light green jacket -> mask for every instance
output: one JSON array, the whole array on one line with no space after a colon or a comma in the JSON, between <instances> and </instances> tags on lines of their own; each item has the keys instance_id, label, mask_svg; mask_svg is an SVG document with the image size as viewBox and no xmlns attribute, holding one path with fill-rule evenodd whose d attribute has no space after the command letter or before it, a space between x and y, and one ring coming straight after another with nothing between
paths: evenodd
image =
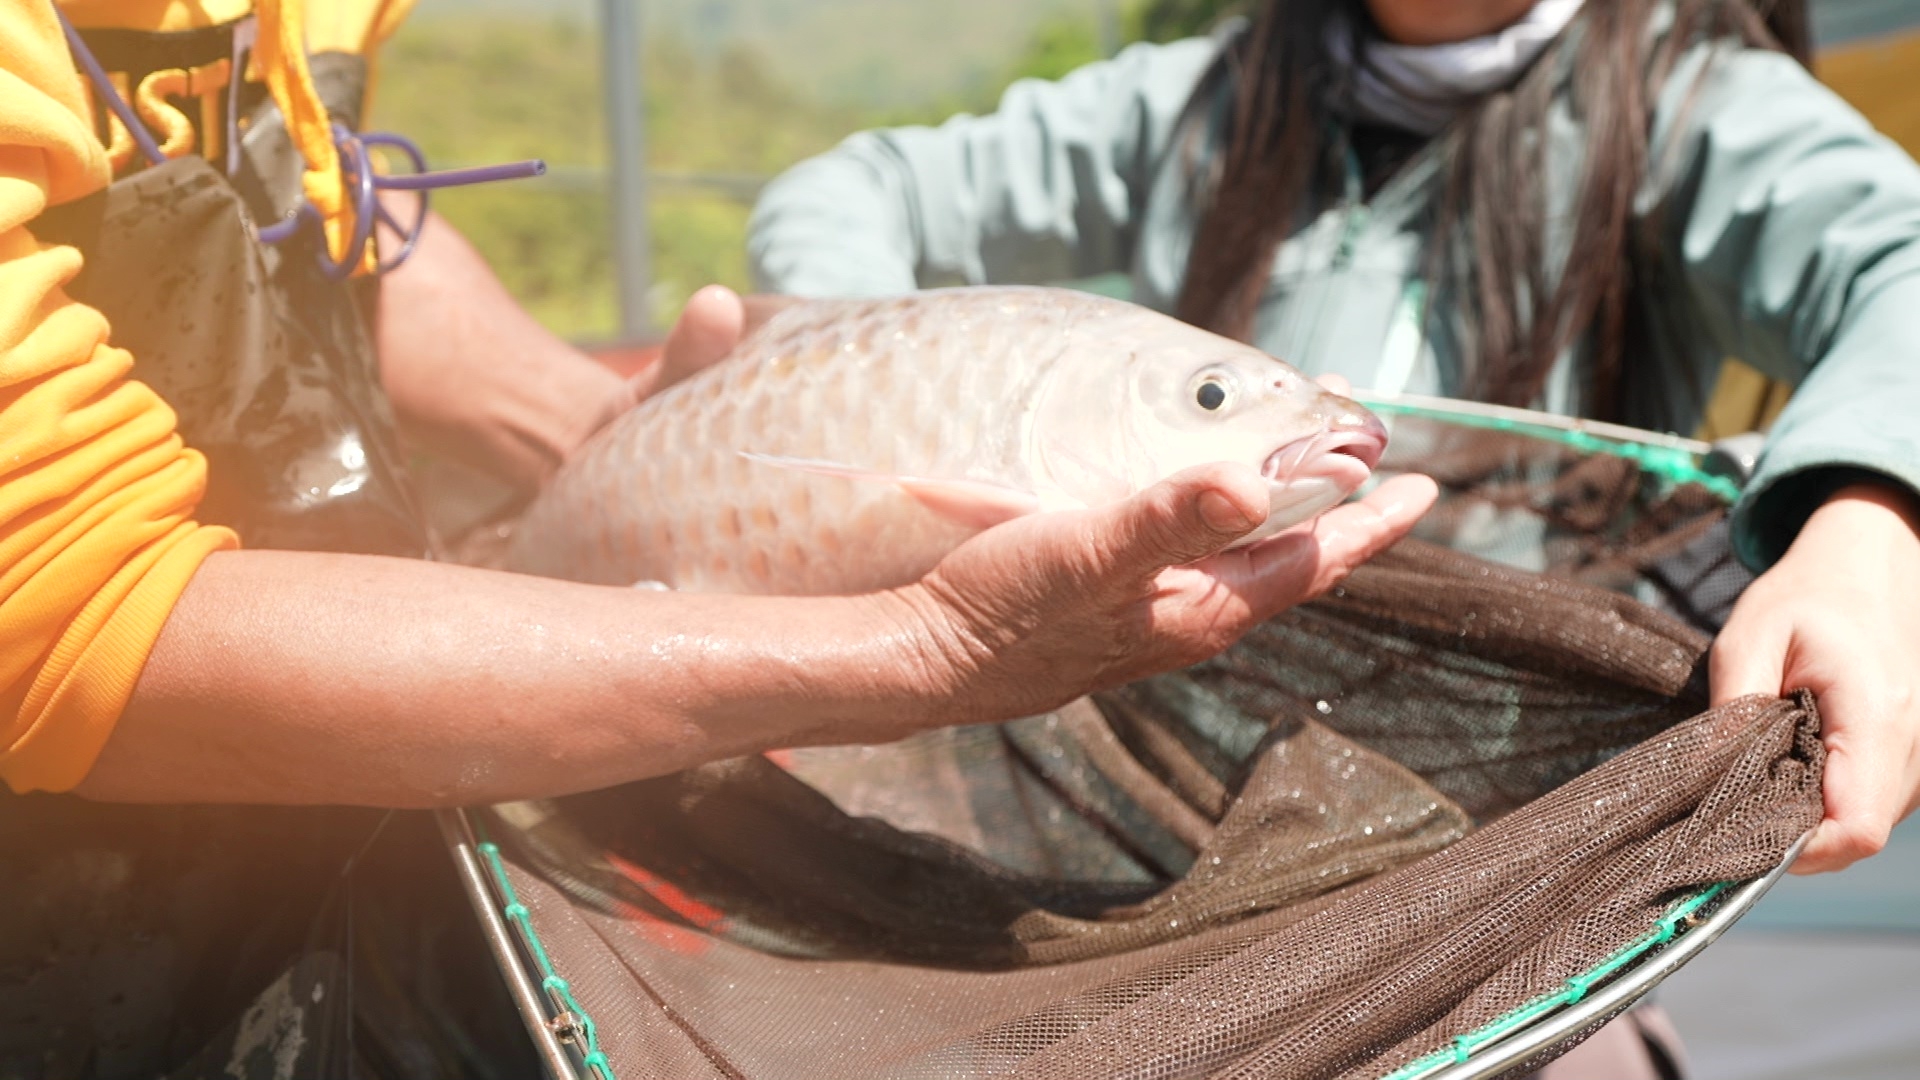
<instances>
[{"instance_id":1,"label":"light green jacket","mask_svg":"<svg viewBox=\"0 0 1920 1080\"><path fill-rule=\"evenodd\" d=\"M1628 361L1651 366L1653 391L1631 419L1643 427L1692 432L1724 358L1736 356L1767 374L1798 385L1734 514L1735 548L1756 568L1775 561L1815 507L1855 470L1867 470L1920 491L1920 166L1789 58L1763 51L1701 47L1686 56L1658 104L1650 159L1658 166L1642 187L1636 211L1658 236L1659 256L1642 269L1636 300L1657 319L1651 354ZM1170 311L1178 294L1196 224L1189 197L1191 157L1181 115L1221 42L1197 39L1163 46L1140 45L1053 83L1026 81L1011 86L993 115L957 118L939 127L867 131L781 175L764 193L750 225L750 254L762 288L800 295L877 295L945 284L1062 281L1118 271L1129 276L1135 301ZM1345 198L1314 202L1305 227L1281 245L1254 329L1256 344L1310 373L1341 372L1362 388L1457 395L1461 365L1419 332L1421 254L1440 174L1434 155L1422 153L1367 201L1352 182ZM1549 189L1564 203L1580 158L1578 124L1563 107L1550 124ZM1583 347L1558 361L1538 409L1581 415Z\"/></svg>"}]
</instances>

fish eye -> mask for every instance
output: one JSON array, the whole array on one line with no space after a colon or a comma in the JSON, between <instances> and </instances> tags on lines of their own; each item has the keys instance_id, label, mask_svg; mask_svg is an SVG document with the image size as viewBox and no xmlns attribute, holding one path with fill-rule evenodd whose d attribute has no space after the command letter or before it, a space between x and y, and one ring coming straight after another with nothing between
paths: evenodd
<instances>
[{"instance_id":1,"label":"fish eye","mask_svg":"<svg viewBox=\"0 0 1920 1080\"><path fill-rule=\"evenodd\" d=\"M1209 411L1217 411L1225 405L1230 397L1228 380L1218 375L1208 375L1199 380L1194 389L1195 401L1203 409Z\"/></svg>"}]
</instances>

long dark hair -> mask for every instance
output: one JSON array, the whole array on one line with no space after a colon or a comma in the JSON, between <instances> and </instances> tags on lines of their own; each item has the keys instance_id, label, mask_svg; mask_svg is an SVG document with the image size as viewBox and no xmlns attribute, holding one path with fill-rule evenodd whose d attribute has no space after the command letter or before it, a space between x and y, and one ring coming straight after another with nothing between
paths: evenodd
<instances>
[{"instance_id":1,"label":"long dark hair","mask_svg":"<svg viewBox=\"0 0 1920 1080\"><path fill-rule=\"evenodd\" d=\"M1482 96L1443 134L1445 172L1425 274L1433 290L1459 315L1469 397L1524 407L1538 396L1556 356L1582 335L1593 334L1592 401L1599 415L1614 415L1620 406L1633 260L1632 204L1648 164L1652 104L1683 48L1705 39L1722 39L1789 51L1806 63L1809 46L1804 0L1675 0L1672 27L1655 42L1648 31L1659 0L1590 0L1567 32L1564 51L1551 47L1514 86ZM1230 336L1247 338L1278 245L1299 222L1293 216L1311 187L1324 179L1331 136L1327 119L1354 66L1366 63L1364 42L1372 28L1363 0L1268 0L1196 94L1196 109L1227 80L1232 88L1217 171L1201 181L1202 211L1176 313L1188 321ZM1568 261L1556 274L1546 263L1545 123L1559 85L1569 79L1574 110L1585 126L1584 172L1575 201ZM1343 22L1361 29L1355 57L1347 63L1332 57L1326 43Z\"/></svg>"}]
</instances>

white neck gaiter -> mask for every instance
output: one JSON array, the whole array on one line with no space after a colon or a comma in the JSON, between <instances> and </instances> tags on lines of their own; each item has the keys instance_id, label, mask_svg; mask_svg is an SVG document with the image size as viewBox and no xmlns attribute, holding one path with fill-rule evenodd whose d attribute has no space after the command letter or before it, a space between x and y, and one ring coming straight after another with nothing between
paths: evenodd
<instances>
[{"instance_id":1,"label":"white neck gaiter","mask_svg":"<svg viewBox=\"0 0 1920 1080\"><path fill-rule=\"evenodd\" d=\"M1436 135L1477 96L1511 83L1578 14L1584 0L1540 0L1516 23L1490 35L1459 42L1432 46L1408 46L1375 39L1366 43L1366 64L1353 73L1351 108L1355 117L1424 135ZM1352 64L1351 27L1338 27L1329 44L1337 60Z\"/></svg>"}]
</instances>

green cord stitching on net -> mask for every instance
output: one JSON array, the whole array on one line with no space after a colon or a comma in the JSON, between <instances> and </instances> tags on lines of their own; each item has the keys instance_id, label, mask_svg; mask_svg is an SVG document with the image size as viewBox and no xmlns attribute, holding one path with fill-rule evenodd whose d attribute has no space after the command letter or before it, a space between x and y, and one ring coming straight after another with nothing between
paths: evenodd
<instances>
[{"instance_id":1,"label":"green cord stitching on net","mask_svg":"<svg viewBox=\"0 0 1920 1080\"><path fill-rule=\"evenodd\" d=\"M1657 947L1668 944L1680 931L1680 927L1733 884L1724 882L1712 886L1671 908L1651 933L1608 958L1593 969L1568 979L1561 991L1525 1005L1470 1033L1454 1037L1451 1046L1416 1060L1390 1074L1381 1080L1421 1080L1447 1067L1468 1061L1475 1052L1524 1028L1548 1014L1580 1002L1596 986Z\"/></svg>"},{"instance_id":2,"label":"green cord stitching on net","mask_svg":"<svg viewBox=\"0 0 1920 1080\"><path fill-rule=\"evenodd\" d=\"M497 845L482 841L477 849L487 861L505 903L502 912L519 930L542 974L541 988L576 1018L585 1050L583 1062L604 1080L616 1080L608 1058L599 1046L596 1027L590 1016L573 996L568 983L557 974L530 920L529 910L521 903L504 867Z\"/></svg>"},{"instance_id":3,"label":"green cord stitching on net","mask_svg":"<svg viewBox=\"0 0 1920 1080\"><path fill-rule=\"evenodd\" d=\"M1732 479L1700 469L1693 453L1675 447L1644 444L1598 436L1586 431L1526 423L1499 417L1443 412L1412 404L1370 400L1365 404L1370 411L1438 418L1457 425L1493 430L1514 431L1556 441L1583 453L1603 453L1635 461L1642 469L1675 483L1699 485L1729 503L1736 502L1741 493L1740 485Z\"/></svg>"}]
</instances>

